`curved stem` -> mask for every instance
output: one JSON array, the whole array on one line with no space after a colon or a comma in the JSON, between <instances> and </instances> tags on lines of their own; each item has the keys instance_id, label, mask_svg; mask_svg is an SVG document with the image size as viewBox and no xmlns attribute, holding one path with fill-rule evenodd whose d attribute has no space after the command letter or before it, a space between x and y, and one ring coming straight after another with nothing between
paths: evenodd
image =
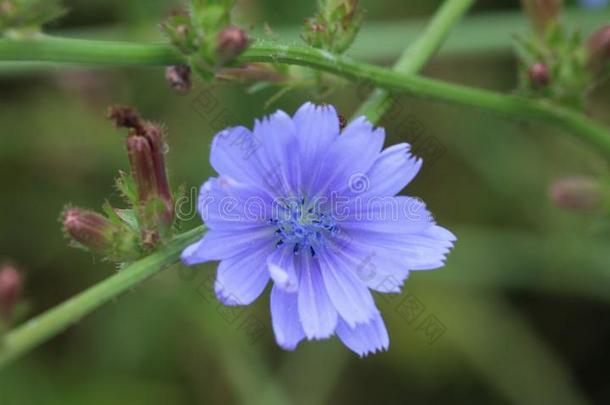
<instances>
[{"instance_id":1,"label":"curved stem","mask_svg":"<svg viewBox=\"0 0 610 405\"><path fill-rule=\"evenodd\" d=\"M21 355L25 353L64 330L71 325L112 299L136 285L158 273L169 265L178 262L181 250L201 237L203 233L203 227L201 226L178 236L165 248L160 251L133 263L112 276L57 306L37 316L6 334L0 342L0 369Z\"/></svg>"},{"instance_id":2,"label":"curved stem","mask_svg":"<svg viewBox=\"0 0 610 405\"><path fill-rule=\"evenodd\" d=\"M578 112L541 101L448 83L395 72L373 65L356 61L344 56L337 56L322 50L301 46L284 45L266 41L257 41L241 57L242 62L268 62L301 65L332 73L359 82L396 92L402 92L413 96L473 107L521 120L541 121L566 131L595 147L610 161L610 134L607 129ZM182 56L167 44L139 44L120 42L43 37L39 39L23 40L0 40L0 61L42 61L96 65L171 65L183 61Z\"/></svg>"},{"instance_id":3,"label":"curved stem","mask_svg":"<svg viewBox=\"0 0 610 405\"><path fill-rule=\"evenodd\" d=\"M373 65L358 62L346 57L336 56L323 51L306 47L299 47L260 42L248 50L242 60L252 61L284 63L313 67L353 80L359 83L368 84L395 92L402 92L419 98L430 99L477 108L519 120L540 121L566 131L598 149L610 161L610 133L608 129L590 119L577 111L565 108L543 101L538 101L515 95L507 95L487 90L473 88L395 72Z\"/></svg>"},{"instance_id":4,"label":"curved stem","mask_svg":"<svg viewBox=\"0 0 610 405\"><path fill-rule=\"evenodd\" d=\"M406 74L415 74L421 70L428 61L436 52L447 37L450 31L473 4L475 0L446 0L436 13L423 33L418 37L416 41L405 50L393 67L394 71ZM354 115L357 116L365 115L372 123L377 123L387 111L390 107L392 103L392 95L388 90L376 89L360 107Z\"/></svg>"}]
</instances>

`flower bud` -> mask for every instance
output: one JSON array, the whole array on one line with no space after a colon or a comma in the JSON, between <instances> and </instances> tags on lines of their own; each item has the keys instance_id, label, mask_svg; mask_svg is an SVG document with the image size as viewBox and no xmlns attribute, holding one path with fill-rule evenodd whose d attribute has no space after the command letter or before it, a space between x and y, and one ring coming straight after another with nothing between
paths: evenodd
<instances>
[{"instance_id":1,"label":"flower bud","mask_svg":"<svg viewBox=\"0 0 610 405\"><path fill-rule=\"evenodd\" d=\"M595 32L589 37L587 45L588 45L588 66L591 72L597 75L601 73L610 60L610 25L606 25Z\"/></svg>"},{"instance_id":2,"label":"flower bud","mask_svg":"<svg viewBox=\"0 0 610 405\"><path fill-rule=\"evenodd\" d=\"M550 81L550 73L548 68L546 64L542 63L534 63L528 70L528 77L530 82L534 87L539 88L544 87L548 85Z\"/></svg>"},{"instance_id":3,"label":"flower bud","mask_svg":"<svg viewBox=\"0 0 610 405\"><path fill-rule=\"evenodd\" d=\"M138 196L138 201L142 203L151 199L156 194L157 184L153 158L153 154L150 142L146 137L131 132L126 139L126 146L130 163L132 176L136 185Z\"/></svg>"},{"instance_id":4,"label":"flower bud","mask_svg":"<svg viewBox=\"0 0 610 405\"><path fill-rule=\"evenodd\" d=\"M165 209L161 219L162 219L165 225L170 226L173 222L174 207L173 198L169 184L165 162L165 156L166 145L161 131L159 127L147 121L144 126L145 136L150 145L151 154L155 180L156 197L160 199L164 203Z\"/></svg>"},{"instance_id":5,"label":"flower bud","mask_svg":"<svg viewBox=\"0 0 610 405\"><path fill-rule=\"evenodd\" d=\"M119 230L118 226L112 223L105 217L92 211L78 208L68 208L64 210L62 219L64 231L72 240L94 252L108 254L112 251L116 234Z\"/></svg>"},{"instance_id":6,"label":"flower bud","mask_svg":"<svg viewBox=\"0 0 610 405\"><path fill-rule=\"evenodd\" d=\"M550 193L551 200L558 206L567 210L578 211L594 211L601 208L605 199L605 193L601 184L597 181L591 178L585 177L571 177L558 180L551 186Z\"/></svg>"},{"instance_id":7,"label":"flower bud","mask_svg":"<svg viewBox=\"0 0 610 405\"><path fill-rule=\"evenodd\" d=\"M216 48L216 54L221 65L223 65L231 61L241 54L247 47L249 41L246 32L241 28L234 26L227 26L220 31L217 37Z\"/></svg>"},{"instance_id":8,"label":"flower bud","mask_svg":"<svg viewBox=\"0 0 610 405\"><path fill-rule=\"evenodd\" d=\"M15 306L21 294L23 281L21 274L11 265L5 264L0 269L0 317L7 325L11 322Z\"/></svg>"},{"instance_id":9,"label":"flower bud","mask_svg":"<svg viewBox=\"0 0 610 405\"><path fill-rule=\"evenodd\" d=\"M189 91L191 87L191 83L190 76L191 70L188 65L180 64L182 65L178 65L167 67L165 73L165 77L171 88L179 92L184 93Z\"/></svg>"},{"instance_id":10,"label":"flower bud","mask_svg":"<svg viewBox=\"0 0 610 405\"><path fill-rule=\"evenodd\" d=\"M548 28L552 23L557 22L561 13L562 5L562 0L522 0L523 4L535 30L538 35L544 36Z\"/></svg>"}]
</instances>

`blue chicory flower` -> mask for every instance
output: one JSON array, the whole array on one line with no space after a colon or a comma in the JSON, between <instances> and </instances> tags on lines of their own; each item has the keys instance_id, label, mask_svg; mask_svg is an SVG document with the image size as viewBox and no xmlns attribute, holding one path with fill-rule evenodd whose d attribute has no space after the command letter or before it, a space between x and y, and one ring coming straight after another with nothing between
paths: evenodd
<instances>
[{"instance_id":1,"label":"blue chicory flower","mask_svg":"<svg viewBox=\"0 0 610 405\"><path fill-rule=\"evenodd\" d=\"M388 348L389 342L386 327L372 297L371 290L383 293L397 293L412 270L434 269L441 267L456 238L452 233L436 224L420 199L397 195L418 173L423 162L411 155L409 144L401 143L382 150L385 135L383 128L375 128L362 116L341 130L338 116L332 105L318 106L306 102L292 118L282 111L256 122L252 131L240 126L226 129L216 135L212 144L211 163L220 176L210 178L201 188L197 207L209 230L203 239L183 250L182 260L187 265L220 260L214 285L217 296L225 305L248 305L256 299L272 280L270 301L272 324L277 343L284 349L294 350L302 339L324 339L336 334L345 345L361 356Z\"/></svg>"}]
</instances>

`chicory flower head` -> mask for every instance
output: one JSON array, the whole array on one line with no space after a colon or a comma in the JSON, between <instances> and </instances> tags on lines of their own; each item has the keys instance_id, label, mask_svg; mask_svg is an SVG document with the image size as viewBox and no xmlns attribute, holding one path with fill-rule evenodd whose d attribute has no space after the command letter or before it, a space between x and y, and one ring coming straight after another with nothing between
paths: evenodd
<instances>
[{"instance_id":1,"label":"chicory flower head","mask_svg":"<svg viewBox=\"0 0 610 405\"><path fill-rule=\"evenodd\" d=\"M318 106L306 102L292 117L280 111L255 123L253 131L243 127L229 128L217 133L212 144L211 163L220 176L211 178L201 186L198 208L209 230L203 239L184 250L181 260L188 265L211 261L219 261L215 285L216 296L226 305L248 305L254 301L272 280L270 303L273 329L278 345L291 351L304 339L324 339L336 334L346 346L361 356L388 348L388 333L370 290L397 294L410 271L440 268L455 239L452 233L437 225L420 199L396 195L413 179L420 169L423 161L412 156L408 143L398 144L383 150L384 130L372 126L364 117L358 118L341 130L338 116L332 105Z\"/></svg>"}]
</instances>

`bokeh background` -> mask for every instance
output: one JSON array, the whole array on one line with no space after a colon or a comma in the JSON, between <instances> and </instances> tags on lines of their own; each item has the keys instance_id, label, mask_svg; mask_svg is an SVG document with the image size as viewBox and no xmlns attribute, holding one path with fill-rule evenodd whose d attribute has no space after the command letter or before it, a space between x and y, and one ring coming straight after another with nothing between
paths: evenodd
<instances>
[{"instance_id":1,"label":"bokeh background","mask_svg":"<svg viewBox=\"0 0 610 405\"><path fill-rule=\"evenodd\" d=\"M176 266L112 302L0 373L0 404L324 404L328 403L383 404L610 404L610 283L610 245L603 215L562 211L549 198L548 185L560 178L577 174L604 177L608 166L592 148L548 126L510 120L485 112L402 96L382 123L388 129L387 145L408 140L425 159L423 170L405 192L423 198L441 224L454 231L459 240L444 269L412 274L402 294L387 300L377 296L390 332L391 350L361 360L335 340L303 343L295 352L283 352L273 341L266 295L241 313L227 313L201 293L201 285L214 271L214 266L198 266L193 271ZM250 94L242 83L219 83L209 86L196 81L192 92L181 96L168 88L160 68L93 68L27 65L0 65L0 259L15 262L26 275L22 319L36 315L114 273L113 265L67 245L57 218L66 202L98 210L105 198L120 203L112 182L117 170L128 168L122 137L105 118L106 106L116 103L136 106L146 118L165 123L169 134L168 162L173 184L196 187L213 173L208 161L210 143L222 113L223 123L251 125L253 119L279 108L291 113L305 100L333 103L347 117L363 102L366 89L337 81L336 90L321 98L308 89L295 89L271 104L275 89ZM529 29L516 1L479 1L423 73L441 79L510 93L516 86L516 62L511 50L511 36ZM89 38L160 40L158 24L178 3L168 0L65 0L70 12L50 28L51 32ZM368 15L363 29L349 55L389 66L441 2L426 0L363 0ZM247 28L288 41L299 41L298 30L304 18L314 13L315 1L240 0L236 17ZM572 2L566 18L586 34L610 19L610 8L585 9ZM595 118L610 125L610 87L604 86L592 94L590 109ZM212 97L218 107L211 113L198 108L200 97ZM263 326L255 337L242 323L253 318ZM191 215L184 228L199 225L199 217ZM181 207L187 217L193 208L188 204Z\"/></svg>"}]
</instances>

